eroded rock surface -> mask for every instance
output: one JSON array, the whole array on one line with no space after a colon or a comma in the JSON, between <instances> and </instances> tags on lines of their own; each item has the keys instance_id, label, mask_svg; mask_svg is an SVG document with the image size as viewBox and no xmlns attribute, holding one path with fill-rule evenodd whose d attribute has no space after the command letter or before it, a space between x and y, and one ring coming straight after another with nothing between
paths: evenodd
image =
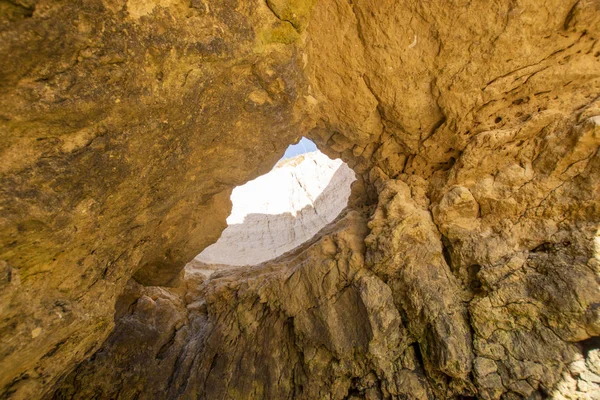
<instances>
[{"instance_id":1,"label":"eroded rock surface","mask_svg":"<svg viewBox=\"0 0 600 400\"><path fill-rule=\"evenodd\" d=\"M298 138L292 106L302 85L295 49L258 37L280 23L263 1L242 3L189 1L44 1L0 2L0 120L2 136L0 147L0 252L2 276L0 334L0 396L31 399L39 396L70 365L83 359L97 348L112 329L115 301L134 272L138 281L149 284L173 284L184 265L219 237L230 209L229 195L233 187L268 171L292 141Z\"/></svg>"},{"instance_id":2,"label":"eroded rock surface","mask_svg":"<svg viewBox=\"0 0 600 400\"><path fill-rule=\"evenodd\" d=\"M600 334L600 153L600 3L596 0L404 1L380 0L282 1L225 0L221 1L13 0L0 2L0 80L0 271L0 398L138 398L342 399L435 398L528 399L597 397L597 338ZM287 146L304 134L328 155L341 158L358 174L347 214L305 245L279 259L246 269L220 271L209 278L179 276L183 265L219 237L231 206L228 200L232 188L270 170Z\"/></svg>"}]
</instances>

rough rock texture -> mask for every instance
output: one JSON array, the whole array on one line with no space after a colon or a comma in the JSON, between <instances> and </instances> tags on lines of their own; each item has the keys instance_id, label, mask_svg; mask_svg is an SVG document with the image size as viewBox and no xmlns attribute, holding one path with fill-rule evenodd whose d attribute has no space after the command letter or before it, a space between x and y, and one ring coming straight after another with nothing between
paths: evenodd
<instances>
[{"instance_id":1,"label":"rough rock texture","mask_svg":"<svg viewBox=\"0 0 600 400\"><path fill-rule=\"evenodd\" d=\"M0 0L0 297L0 398L46 398L153 398L325 399L436 398L527 399L597 397L597 338L600 334L600 2L596 0L397 1L393 0L216 0L84 0L70 1ZM285 258L252 267L218 272L202 283L200 277L179 278L184 265L220 235L231 206L228 199L231 189L269 170L289 144L304 134L329 155L342 158L357 174L348 214Z\"/></svg>"},{"instance_id":2,"label":"rough rock texture","mask_svg":"<svg viewBox=\"0 0 600 400\"><path fill-rule=\"evenodd\" d=\"M236 398L327 398L332 391L341 397L352 384L352 371L367 369L381 370L379 366L389 364L404 337L387 335L399 327L400 317L393 303L390 290L375 276L363 267L364 240L367 230L362 216L354 210L323 232L320 239L309 243L279 259L257 266L216 272L202 285L193 273L186 296L188 322L180 329L174 317L165 318L166 312L158 307L177 309L182 300L154 299L156 305L146 306L145 296L142 310L138 302L129 308L133 310L122 319L106 346L91 360L83 364L66 379L54 398L90 398L95 392L102 398L156 398L167 392L165 397ZM161 326L160 333L144 340L146 351L142 354L128 350L154 329L143 322L148 317ZM145 369L149 364L157 369L144 374L128 373L133 363ZM350 315L358 323L348 326L347 319ZM131 329L132 320L141 330ZM371 347L379 357L368 353ZM135 332L134 337L124 332Z\"/></svg>"},{"instance_id":3,"label":"rough rock texture","mask_svg":"<svg viewBox=\"0 0 600 400\"><path fill-rule=\"evenodd\" d=\"M0 333L0 397L35 398L69 367L94 351L112 330L115 301L134 271L139 282L164 285L175 280L184 264L219 237L230 209L229 194L233 187L268 171L297 136L292 107L302 82L295 49L257 38L259 32L268 32L280 22L262 1L239 3L231 1L205 3L201 1L52 1L0 1L0 120L2 136L0 147L0 254L2 275Z\"/></svg>"},{"instance_id":4,"label":"rough rock texture","mask_svg":"<svg viewBox=\"0 0 600 400\"><path fill-rule=\"evenodd\" d=\"M351 183L356 179L353 171L339 159L332 160L318 150L278 162L272 171L240 187L235 188L231 196L232 210L227 220L228 225L217 242L206 249L194 259L205 264L235 265L252 265L272 259L297 247L312 237L323 227L334 220L347 205L351 190Z\"/></svg>"},{"instance_id":5,"label":"rough rock texture","mask_svg":"<svg viewBox=\"0 0 600 400\"><path fill-rule=\"evenodd\" d=\"M579 357L573 362L568 367L564 372L561 379L551 394L552 397L558 400L574 399L591 400L600 399L600 370L600 353L599 344L597 340L592 340L584 345L584 356Z\"/></svg>"}]
</instances>

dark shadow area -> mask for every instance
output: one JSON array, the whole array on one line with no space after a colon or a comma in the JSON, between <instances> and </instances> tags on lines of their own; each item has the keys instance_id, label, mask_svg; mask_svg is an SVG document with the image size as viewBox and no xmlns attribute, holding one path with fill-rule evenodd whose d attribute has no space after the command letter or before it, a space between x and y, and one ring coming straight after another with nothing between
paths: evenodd
<instances>
[{"instance_id":1,"label":"dark shadow area","mask_svg":"<svg viewBox=\"0 0 600 400\"><path fill-rule=\"evenodd\" d=\"M600 337L596 336L577 343L580 347L585 358L589 358L589 352L593 350L600 349Z\"/></svg>"}]
</instances>

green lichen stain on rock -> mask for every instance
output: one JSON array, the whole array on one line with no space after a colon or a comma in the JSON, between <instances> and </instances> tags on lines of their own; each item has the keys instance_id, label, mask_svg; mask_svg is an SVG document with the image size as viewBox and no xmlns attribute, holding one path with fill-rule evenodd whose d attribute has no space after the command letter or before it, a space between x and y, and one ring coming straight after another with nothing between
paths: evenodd
<instances>
[{"instance_id":1,"label":"green lichen stain on rock","mask_svg":"<svg viewBox=\"0 0 600 400\"><path fill-rule=\"evenodd\" d=\"M279 23L273 28L264 30L259 33L259 41L263 44L281 43L282 44L291 44L297 41L300 36L291 23L284 21Z\"/></svg>"},{"instance_id":2,"label":"green lichen stain on rock","mask_svg":"<svg viewBox=\"0 0 600 400\"><path fill-rule=\"evenodd\" d=\"M302 32L307 27L310 14L316 0L266 0L269 7L277 17L284 21L289 21L298 32Z\"/></svg>"}]
</instances>

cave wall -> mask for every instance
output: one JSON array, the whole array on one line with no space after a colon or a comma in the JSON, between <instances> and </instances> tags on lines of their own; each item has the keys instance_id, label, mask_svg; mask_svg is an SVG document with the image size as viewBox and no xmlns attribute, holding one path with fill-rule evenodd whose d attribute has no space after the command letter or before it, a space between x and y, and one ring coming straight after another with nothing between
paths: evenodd
<instances>
[{"instance_id":1,"label":"cave wall","mask_svg":"<svg viewBox=\"0 0 600 400\"><path fill-rule=\"evenodd\" d=\"M352 0L310 1L88 1L62 2L24 0L0 2L0 45L7 56L0 58L1 147L0 256L3 275L0 291L0 396L11 398L113 398L118 392L122 398L220 398L541 398L552 395L573 364L590 355L585 344L600 334L599 294L600 158L600 2L593 0L412 2ZM330 156L341 157L359 175L349 213L291 256L242 271L227 271L209 280L180 276L182 266L218 237L225 225L230 189L270 169L288 145L305 134Z\"/></svg>"},{"instance_id":2,"label":"cave wall","mask_svg":"<svg viewBox=\"0 0 600 400\"><path fill-rule=\"evenodd\" d=\"M112 330L115 301L134 272L138 281L150 284L174 284L184 264L219 237L230 209L229 195L232 188L269 170L290 143L299 138L292 108L304 79L298 74L296 49L283 45L271 34L280 24L264 2L201 2L175 1L164 3L145 1L2 1L0 5L0 87L1 133L0 257L2 273L0 335L0 394L21 398L34 398L72 365L92 353Z\"/></svg>"}]
</instances>

